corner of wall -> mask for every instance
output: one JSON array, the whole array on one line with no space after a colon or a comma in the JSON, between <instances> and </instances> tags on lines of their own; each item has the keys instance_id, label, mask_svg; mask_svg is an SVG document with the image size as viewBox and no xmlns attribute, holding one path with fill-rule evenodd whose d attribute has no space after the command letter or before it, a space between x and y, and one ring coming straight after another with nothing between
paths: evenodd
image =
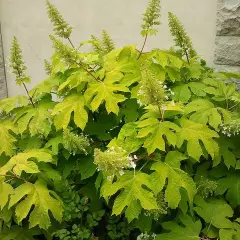
<instances>
[{"instance_id":1,"label":"corner of wall","mask_svg":"<svg viewBox=\"0 0 240 240\"><path fill-rule=\"evenodd\" d=\"M2 41L1 30L1 24L0 26L0 99L2 99L6 97L7 97L8 93L7 91L7 87L5 71L5 66L4 57Z\"/></svg>"}]
</instances>

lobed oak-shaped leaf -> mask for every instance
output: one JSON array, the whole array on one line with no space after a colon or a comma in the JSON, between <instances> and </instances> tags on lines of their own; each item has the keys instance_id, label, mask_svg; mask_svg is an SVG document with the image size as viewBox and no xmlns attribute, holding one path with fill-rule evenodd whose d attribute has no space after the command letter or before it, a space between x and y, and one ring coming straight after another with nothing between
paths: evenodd
<instances>
[{"instance_id":1,"label":"lobed oak-shaped leaf","mask_svg":"<svg viewBox=\"0 0 240 240\"><path fill-rule=\"evenodd\" d=\"M167 222L162 223L162 227L170 232L157 235L156 240L185 240L189 239L194 240L199 240L199 236L201 231L202 225L200 221L194 221L190 216L186 215L180 214L179 218L184 227L176 222L175 221Z\"/></svg>"},{"instance_id":2,"label":"lobed oak-shaped leaf","mask_svg":"<svg viewBox=\"0 0 240 240\"><path fill-rule=\"evenodd\" d=\"M20 227L15 225L10 228L5 228L0 234L0 239L3 240L34 240L36 239L35 236L41 235L41 231L40 233L39 229L33 228L35 229L30 229L27 227Z\"/></svg>"},{"instance_id":3,"label":"lobed oak-shaped leaf","mask_svg":"<svg viewBox=\"0 0 240 240\"><path fill-rule=\"evenodd\" d=\"M122 94L129 91L129 89L124 85L120 83L115 83L107 79L106 78L104 82L94 82L89 84L87 89L84 95L85 98L87 103L91 106L92 111L96 111L103 102L105 102L105 106L108 113L114 112L112 113L118 114L119 110L119 108L118 103L122 102L127 98Z\"/></svg>"},{"instance_id":4,"label":"lobed oak-shaped leaf","mask_svg":"<svg viewBox=\"0 0 240 240\"><path fill-rule=\"evenodd\" d=\"M0 210L2 210L6 205L8 201L10 196L13 192L14 191L12 186L9 184L4 182L0 182L0 197L1 195L0 202Z\"/></svg>"},{"instance_id":5,"label":"lobed oak-shaped leaf","mask_svg":"<svg viewBox=\"0 0 240 240\"><path fill-rule=\"evenodd\" d=\"M158 205L154 196L152 192L143 187L143 185L147 186L150 189L152 189L152 185L150 181L149 175L142 173L138 173L135 175L133 175L133 172L125 172L124 176L119 176L117 181L111 185L110 181L105 183L102 188L102 195L105 197L109 197L115 194L120 190L120 193L115 200L113 205L112 214L119 215L125 210L125 215L130 223L134 218L136 218L140 215L142 208L146 210L158 209Z\"/></svg>"},{"instance_id":6,"label":"lobed oak-shaped leaf","mask_svg":"<svg viewBox=\"0 0 240 240\"><path fill-rule=\"evenodd\" d=\"M130 153L137 151L141 146L143 142L143 139L141 139L137 138L137 124L132 122L130 123L128 123L123 126L120 131L117 138L112 139L112 140L108 145L108 147L121 147Z\"/></svg>"},{"instance_id":7,"label":"lobed oak-shaped leaf","mask_svg":"<svg viewBox=\"0 0 240 240\"><path fill-rule=\"evenodd\" d=\"M177 208L181 200L181 196L180 189L183 188L186 190L188 197L190 203L192 203L194 197L197 192L195 184L193 180L187 173L180 169L180 165L181 161L186 159L186 156L179 152L175 151L170 151L167 155L164 162L157 162L152 165L151 170L156 170L151 176L154 188L154 193L157 194L162 191L167 181L165 193L165 200L168 204L169 207L173 209Z\"/></svg>"},{"instance_id":8,"label":"lobed oak-shaped leaf","mask_svg":"<svg viewBox=\"0 0 240 240\"><path fill-rule=\"evenodd\" d=\"M218 180L218 185L216 190L216 194L222 195L226 193L226 198L231 204L236 205L240 205L240 179L239 172L235 172L231 171L225 177Z\"/></svg>"},{"instance_id":9,"label":"lobed oak-shaped leaf","mask_svg":"<svg viewBox=\"0 0 240 240\"><path fill-rule=\"evenodd\" d=\"M207 100L203 99L200 99L193 101L186 106L185 111L186 114L190 114L190 120L200 123L204 124L208 124L214 128L214 129L218 129L219 125L222 124L227 123L231 118L230 112L224 109L219 107L215 107L213 103Z\"/></svg>"},{"instance_id":10,"label":"lobed oak-shaped leaf","mask_svg":"<svg viewBox=\"0 0 240 240\"><path fill-rule=\"evenodd\" d=\"M45 95L46 94L52 94L50 93L56 91L60 83L60 77L56 76L58 75L54 75L52 76L51 76L45 80L41 82L36 86L29 92L30 96L35 100L39 99Z\"/></svg>"},{"instance_id":11,"label":"lobed oak-shaped leaf","mask_svg":"<svg viewBox=\"0 0 240 240\"><path fill-rule=\"evenodd\" d=\"M39 180L34 184L28 182L21 185L14 190L14 194L12 194L9 203L9 207L13 207L15 204L15 212L16 218L19 223L28 216L30 211L29 222L29 228L32 228L38 225L41 229L47 229L51 224L49 214L49 210L57 221L61 222L63 210L61 202L52 196L56 196L56 194L51 192L47 188L46 183L41 180ZM31 210L34 205L33 211Z\"/></svg>"},{"instance_id":12,"label":"lobed oak-shaped leaf","mask_svg":"<svg viewBox=\"0 0 240 240\"><path fill-rule=\"evenodd\" d=\"M13 152L13 151L15 148L14 143L16 142L16 138L12 135L9 132L9 126L5 124L1 124L0 122L0 137L1 141L0 148L0 156L3 152L4 153L8 156L12 156Z\"/></svg>"},{"instance_id":13,"label":"lobed oak-shaped leaf","mask_svg":"<svg viewBox=\"0 0 240 240\"><path fill-rule=\"evenodd\" d=\"M53 108L55 105L55 103L47 100L45 102L43 99L43 101L36 105L35 103L35 108L31 105L28 106L23 108L16 111L16 116L13 123L17 124L20 133L23 133L28 129L31 135L31 136L38 135L38 134L43 135L44 135L46 138L51 130L52 122L52 117L50 112Z\"/></svg>"},{"instance_id":14,"label":"lobed oak-shaped leaf","mask_svg":"<svg viewBox=\"0 0 240 240\"><path fill-rule=\"evenodd\" d=\"M236 157L234 153L233 154L233 150L235 150L235 146L234 145L231 141L230 139L224 139L223 137L219 137L221 138L217 139L217 142L219 146L219 151L217 155L213 158L213 166L216 166L220 164L222 160L223 160L228 169L231 167L235 167L236 163Z\"/></svg>"},{"instance_id":15,"label":"lobed oak-shaped leaf","mask_svg":"<svg viewBox=\"0 0 240 240\"><path fill-rule=\"evenodd\" d=\"M0 112L3 112L7 114L9 113L16 108L24 106L27 106L29 103L29 101L27 97L26 96L18 95L10 98L6 98L1 100L0 103Z\"/></svg>"},{"instance_id":16,"label":"lobed oak-shaped leaf","mask_svg":"<svg viewBox=\"0 0 240 240\"><path fill-rule=\"evenodd\" d=\"M206 94L203 90L205 86L205 84L198 82L191 82L187 84L184 84L178 85L173 88L174 94L173 98L175 101L179 101L185 103L187 103L190 99L193 96L191 95L195 95L201 97L207 96L206 95Z\"/></svg>"},{"instance_id":17,"label":"lobed oak-shaped leaf","mask_svg":"<svg viewBox=\"0 0 240 240\"><path fill-rule=\"evenodd\" d=\"M183 117L180 121L180 125L181 125L180 131L177 132L177 147L179 148L183 145L184 141L187 141L187 152L189 156L197 160L199 160L200 156L203 155L203 150L201 144L202 143L207 151L212 157L213 158L218 154L219 148L217 143L214 139L214 138L218 138L219 136L215 131L211 130L205 125L188 120L184 118Z\"/></svg>"},{"instance_id":18,"label":"lobed oak-shaped leaf","mask_svg":"<svg viewBox=\"0 0 240 240\"><path fill-rule=\"evenodd\" d=\"M194 210L198 215L204 219L204 221L218 228L231 228L232 226L232 222L227 218L231 218L233 215L233 209L223 200L222 200L215 198L209 199L207 203L202 197L198 196L197 195L194 201L195 205Z\"/></svg>"},{"instance_id":19,"label":"lobed oak-shaped leaf","mask_svg":"<svg viewBox=\"0 0 240 240\"><path fill-rule=\"evenodd\" d=\"M12 170L15 174L20 176L23 170L27 173L38 173L39 171L38 167L36 163L29 159L35 159L39 162L51 162L53 161L52 154L49 150L45 149L33 149L29 151L24 153L20 153L12 157L0 170L1 173L5 174L9 171Z\"/></svg>"},{"instance_id":20,"label":"lobed oak-shaped leaf","mask_svg":"<svg viewBox=\"0 0 240 240\"><path fill-rule=\"evenodd\" d=\"M58 89L58 92L66 89L66 88L70 90L75 89L77 89L77 91L82 90L86 84L87 83L92 81L96 81L92 76L82 69L79 69L79 70L72 73L65 82L60 85Z\"/></svg>"},{"instance_id":21,"label":"lobed oak-shaped leaf","mask_svg":"<svg viewBox=\"0 0 240 240\"><path fill-rule=\"evenodd\" d=\"M74 117L73 118L74 122L77 126L83 130L88 120L88 115L86 110L85 109L85 101L84 97L80 94L75 93L70 95L63 100L63 102L57 104L54 109L52 113L54 117L54 123L57 130L63 129L67 128L70 122L71 118L71 114L74 113Z\"/></svg>"},{"instance_id":22,"label":"lobed oak-shaped leaf","mask_svg":"<svg viewBox=\"0 0 240 240\"><path fill-rule=\"evenodd\" d=\"M172 122L166 121L159 121L155 113L156 112L149 112L144 115L143 116L139 122L137 127L139 130L137 138L143 138L145 139L144 143L144 147L147 149L148 153L149 154L153 153L156 149L158 149L162 151L165 151L166 141L167 141L169 145L175 146L177 141L177 137L175 133L179 131L179 126Z\"/></svg>"},{"instance_id":23,"label":"lobed oak-shaped leaf","mask_svg":"<svg viewBox=\"0 0 240 240\"><path fill-rule=\"evenodd\" d=\"M58 134L54 137L50 139L49 140L45 145L45 148L51 148L52 153L55 155L57 155L59 152L59 148L60 146L58 145L63 144L63 135L64 134L60 133Z\"/></svg>"}]
</instances>

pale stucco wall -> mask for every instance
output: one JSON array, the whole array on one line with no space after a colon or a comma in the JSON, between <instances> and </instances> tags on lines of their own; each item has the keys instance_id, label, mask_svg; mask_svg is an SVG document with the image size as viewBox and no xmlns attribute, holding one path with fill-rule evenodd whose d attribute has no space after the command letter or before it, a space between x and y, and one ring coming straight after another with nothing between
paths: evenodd
<instances>
[{"instance_id":1,"label":"pale stucco wall","mask_svg":"<svg viewBox=\"0 0 240 240\"><path fill-rule=\"evenodd\" d=\"M73 32L72 39L75 44L88 39L91 33L99 34L102 29L106 29L119 47L125 44L136 44L141 47L142 41L140 34L141 16L145 9L148 1L146 0L51 0L64 15L66 20L75 27ZM52 51L50 42L48 36L51 32L51 24L47 17L45 7L45 0L0 0L0 16L2 24L2 32L5 57L9 57L9 50L12 37L16 35L23 49L25 59L29 67L28 72L32 77L32 87L46 77L43 68L43 59L50 57ZM207 60L209 64L213 63L215 33L216 31L216 14L217 0L162 0L162 15L161 19L162 23L157 36L152 38L148 41L146 49L154 47L165 48L169 48L172 43L172 39L169 33L167 18L167 13L170 11L176 14L184 24L186 29L191 37L195 47L200 55ZM16 87L14 82L14 78L7 73L8 91L10 96L24 92L22 88Z\"/></svg>"}]
</instances>

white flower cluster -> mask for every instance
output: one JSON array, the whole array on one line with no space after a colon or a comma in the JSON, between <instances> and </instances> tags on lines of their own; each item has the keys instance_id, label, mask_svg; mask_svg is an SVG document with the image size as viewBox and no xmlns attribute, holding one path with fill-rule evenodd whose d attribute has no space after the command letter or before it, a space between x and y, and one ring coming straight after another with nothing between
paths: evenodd
<instances>
[{"instance_id":1,"label":"white flower cluster","mask_svg":"<svg viewBox=\"0 0 240 240\"><path fill-rule=\"evenodd\" d=\"M240 122L236 120L234 120L229 123L225 125L226 124L221 124L218 130L218 132L220 132L226 136L228 137L235 136L240 134Z\"/></svg>"},{"instance_id":2,"label":"white flower cluster","mask_svg":"<svg viewBox=\"0 0 240 240\"><path fill-rule=\"evenodd\" d=\"M171 100L174 95L174 93L171 89L166 86L168 85L163 85L163 82L155 79L146 79L150 81L143 81L141 86L138 92L138 99L137 101L140 106L145 106L149 104L155 105L159 106L161 104L165 101Z\"/></svg>"},{"instance_id":3,"label":"white flower cluster","mask_svg":"<svg viewBox=\"0 0 240 240\"><path fill-rule=\"evenodd\" d=\"M137 160L137 156L135 154L133 157L128 154L127 151L120 147L112 147L110 148L104 152L103 152L99 149L95 149L94 156L94 163L98 166L97 170L100 171L100 170L104 172L107 176L108 180L111 180L117 173L122 176L123 174L124 176L124 169L133 168L135 171L136 165L135 160Z\"/></svg>"},{"instance_id":4,"label":"white flower cluster","mask_svg":"<svg viewBox=\"0 0 240 240\"><path fill-rule=\"evenodd\" d=\"M156 239L156 235L157 234L153 233L151 235L145 232L146 233L141 233L137 238L137 240L144 240L142 239L148 240L152 240Z\"/></svg>"}]
</instances>

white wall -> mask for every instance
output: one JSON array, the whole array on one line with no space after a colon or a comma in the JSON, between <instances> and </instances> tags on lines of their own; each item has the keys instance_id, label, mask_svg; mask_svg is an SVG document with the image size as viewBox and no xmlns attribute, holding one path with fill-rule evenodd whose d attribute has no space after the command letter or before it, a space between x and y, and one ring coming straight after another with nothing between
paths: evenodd
<instances>
[{"instance_id":1,"label":"white wall","mask_svg":"<svg viewBox=\"0 0 240 240\"><path fill-rule=\"evenodd\" d=\"M136 44L140 47L142 43L142 39L140 35L141 16L145 9L148 1L146 0L51 0L63 14L65 18L71 25L75 26L72 37L72 41L76 44L82 41L89 39L90 34L100 34L102 29L106 29L110 34L116 43L117 47L127 44ZM51 33L51 24L47 16L45 6L45 0L0 0L0 18L2 25L3 42L5 53L5 58L9 57L9 51L12 37L16 35L22 47L25 60L29 68L28 72L32 77L32 87L46 77L43 66L43 59L50 57L52 52L51 43L47 36ZM146 49L154 47L163 48L169 48L172 44L172 39L169 33L167 17L167 13L170 11L176 14L180 19L191 37L195 47L200 55L207 60L210 65L213 61L214 45L216 22L216 10L217 0L162 0L162 13L160 30L157 36L150 39L147 44ZM7 73L8 89L10 96L25 92L22 88L17 87L14 82L14 77Z\"/></svg>"}]
</instances>

